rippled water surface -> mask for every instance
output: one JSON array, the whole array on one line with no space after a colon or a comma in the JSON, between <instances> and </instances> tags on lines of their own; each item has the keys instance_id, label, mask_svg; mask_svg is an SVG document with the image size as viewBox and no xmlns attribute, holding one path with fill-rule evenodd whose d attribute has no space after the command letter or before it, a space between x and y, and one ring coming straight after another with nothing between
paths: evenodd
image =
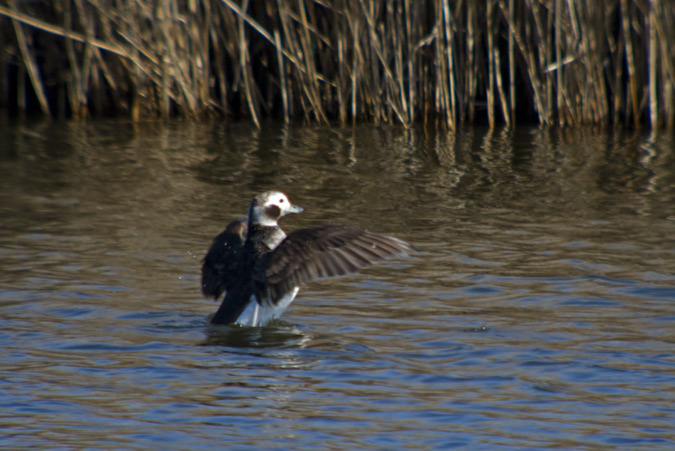
<instances>
[{"instance_id":1,"label":"rippled water surface","mask_svg":"<svg viewBox=\"0 0 675 451\"><path fill-rule=\"evenodd\" d=\"M135 125L118 122L79 123L0 123L0 439L0 447L8 448L341 449L359 448L486 449L672 449L675 445L675 149L673 138L643 133L522 129L510 132L470 129L451 134L426 129L293 127L266 124L261 131L242 125L172 123ZM252 195L273 188L285 191L306 212L282 220L285 230L332 223L358 226L408 239L422 250L417 256L372 268L351 277L315 282L305 287L281 321L265 328L209 327L206 319L218 306L199 295L199 264L212 239L229 220L244 214Z\"/></svg>"}]
</instances>

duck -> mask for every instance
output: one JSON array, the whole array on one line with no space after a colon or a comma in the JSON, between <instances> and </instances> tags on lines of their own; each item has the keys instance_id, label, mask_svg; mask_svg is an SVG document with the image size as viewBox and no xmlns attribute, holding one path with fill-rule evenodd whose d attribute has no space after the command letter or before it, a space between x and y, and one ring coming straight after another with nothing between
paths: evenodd
<instances>
[{"instance_id":1,"label":"duck","mask_svg":"<svg viewBox=\"0 0 675 451\"><path fill-rule=\"evenodd\" d=\"M279 191L267 191L254 197L249 206L247 218L236 218L215 238L202 262L201 288L204 295L218 300L224 293L220 306L209 322L215 325L235 325L247 327L262 327L279 318L295 299L302 285L314 280L345 275L386 260L410 255L417 250L412 244L397 238L357 228L331 225L297 230L287 235L277 223L281 218L290 213L301 213L304 209L291 203L286 195Z\"/></svg>"}]
</instances>

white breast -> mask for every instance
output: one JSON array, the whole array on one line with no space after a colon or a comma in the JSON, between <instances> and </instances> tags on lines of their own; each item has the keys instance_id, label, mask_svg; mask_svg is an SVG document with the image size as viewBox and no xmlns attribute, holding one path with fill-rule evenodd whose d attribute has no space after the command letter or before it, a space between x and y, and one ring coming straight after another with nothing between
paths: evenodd
<instances>
[{"instance_id":1,"label":"white breast","mask_svg":"<svg viewBox=\"0 0 675 451\"><path fill-rule=\"evenodd\" d=\"M267 325L272 320L280 317L293 301L299 290L299 286L295 288L282 297L276 305L268 306L261 306L257 301L254 294L252 295L246 308L235 322L241 326L260 327Z\"/></svg>"}]
</instances>

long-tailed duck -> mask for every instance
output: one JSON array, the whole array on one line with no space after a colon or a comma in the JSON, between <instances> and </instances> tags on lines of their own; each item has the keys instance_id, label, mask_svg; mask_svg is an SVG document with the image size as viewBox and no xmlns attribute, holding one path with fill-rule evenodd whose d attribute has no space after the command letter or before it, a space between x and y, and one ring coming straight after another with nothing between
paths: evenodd
<instances>
[{"instance_id":1,"label":"long-tailed duck","mask_svg":"<svg viewBox=\"0 0 675 451\"><path fill-rule=\"evenodd\" d=\"M212 324L236 324L244 326L263 326L282 315L297 295L301 284L320 278L341 276L384 260L407 255L416 249L411 244L395 238L354 228L327 226L298 230L287 236L277 222L284 214L303 212L302 208L291 204L286 195L277 191L269 191L255 197L250 205L247 219L241 218L230 223L223 232L216 237L203 261L202 270L202 290L204 295L218 298L225 291L224 300L211 320Z\"/></svg>"}]
</instances>

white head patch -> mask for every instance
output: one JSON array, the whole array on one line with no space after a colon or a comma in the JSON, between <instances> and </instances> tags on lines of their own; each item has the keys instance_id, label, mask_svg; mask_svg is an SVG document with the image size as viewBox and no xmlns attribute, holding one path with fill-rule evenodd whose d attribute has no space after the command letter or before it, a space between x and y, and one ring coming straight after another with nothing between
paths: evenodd
<instances>
[{"instance_id":1,"label":"white head patch","mask_svg":"<svg viewBox=\"0 0 675 451\"><path fill-rule=\"evenodd\" d=\"M276 226L278 219L288 213L295 213L303 210L299 207L292 205L288 198L284 193L277 191L269 191L256 196L250 206L249 211L249 221L253 224L257 224L265 226Z\"/></svg>"}]
</instances>

